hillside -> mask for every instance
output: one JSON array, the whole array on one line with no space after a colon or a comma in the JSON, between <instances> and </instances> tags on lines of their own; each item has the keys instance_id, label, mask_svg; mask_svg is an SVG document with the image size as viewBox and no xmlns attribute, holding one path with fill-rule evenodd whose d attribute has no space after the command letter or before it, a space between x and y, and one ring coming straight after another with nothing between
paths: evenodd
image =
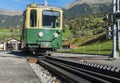
<instances>
[{"instance_id":1,"label":"hillside","mask_svg":"<svg viewBox=\"0 0 120 83\"><path fill-rule=\"evenodd\" d=\"M107 25L107 23L103 21L104 15L105 14L94 14L92 15L85 16L79 17L77 17L69 19L65 19L64 22L64 26L63 30L64 28L63 32L64 30L63 35L63 41L64 39L67 43L68 41L68 44L77 44L78 46L85 42L86 41L85 39L83 43L81 40L78 39L81 39L83 37L89 39L87 38L88 36L90 40L94 35L97 35L105 32ZM68 40L72 38L74 38L73 42L71 39L70 41Z\"/></svg>"},{"instance_id":2,"label":"hillside","mask_svg":"<svg viewBox=\"0 0 120 83\"><path fill-rule=\"evenodd\" d=\"M23 23L23 16L18 15L12 16L4 15L0 15L0 28L17 28L22 27Z\"/></svg>"},{"instance_id":3,"label":"hillside","mask_svg":"<svg viewBox=\"0 0 120 83\"><path fill-rule=\"evenodd\" d=\"M78 16L83 16L84 15L85 16L86 15L98 13L107 13L111 11L111 5L112 1L111 3L112 0L76 0L75 2L71 3L68 4L64 9L64 15L66 18L70 18Z\"/></svg>"},{"instance_id":4,"label":"hillside","mask_svg":"<svg viewBox=\"0 0 120 83\"><path fill-rule=\"evenodd\" d=\"M64 24L63 40L63 45L70 45L77 46L78 48L63 50L58 51L60 52L64 52L79 53L96 54L103 54L107 55L111 53L112 48L112 44L111 40L106 39L106 34L105 32L107 27L107 23L103 21L103 19L106 15L105 14L111 11L112 8L110 0L77 0L74 2L69 4L64 10L64 17L65 15Z\"/></svg>"},{"instance_id":5,"label":"hillside","mask_svg":"<svg viewBox=\"0 0 120 83\"><path fill-rule=\"evenodd\" d=\"M0 28L14 28L18 27L16 28L22 27L23 23L23 16L22 15L23 11L14 10L10 10L2 9L0 7Z\"/></svg>"},{"instance_id":6,"label":"hillside","mask_svg":"<svg viewBox=\"0 0 120 83\"><path fill-rule=\"evenodd\" d=\"M68 4L65 8L65 9L69 9L75 6L76 5L80 5L85 3L93 5L96 4L111 4L112 2L112 0L77 0L73 2Z\"/></svg>"}]
</instances>

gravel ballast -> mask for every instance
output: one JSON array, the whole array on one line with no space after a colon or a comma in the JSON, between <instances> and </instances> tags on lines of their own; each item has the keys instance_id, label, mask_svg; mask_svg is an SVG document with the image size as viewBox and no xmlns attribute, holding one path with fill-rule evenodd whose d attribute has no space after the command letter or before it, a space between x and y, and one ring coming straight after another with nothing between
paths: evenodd
<instances>
[{"instance_id":1,"label":"gravel ballast","mask_svg":"<svg viewBox=\"0 0 120 83\"><path fill-rule=\"evenodd\" d=\"M43 68L43 67L38 64L34 63L29 63L33 70L39 78L41 81L41 83L60 83L60 81L55 78L57 77L53 76L52 75L52 74L48 72L49 71Z\"/></svg>"}]
</instances>

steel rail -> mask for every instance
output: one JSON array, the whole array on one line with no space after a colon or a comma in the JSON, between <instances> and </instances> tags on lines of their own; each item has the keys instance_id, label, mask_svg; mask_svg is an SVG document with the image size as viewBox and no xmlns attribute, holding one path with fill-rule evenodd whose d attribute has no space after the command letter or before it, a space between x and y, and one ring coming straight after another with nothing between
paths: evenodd
<instances>
[{"instance_id":1,"label":"steel rail","mask_svg":"<svg viewBox=\"0 0 120 83\"><path fill-rule=\"evenodd\" d=\"M73 66L62 63L55 61L49 60L45 60L48 62L54 64L58 64L63 66L66 67L76 70L78 70L77 74L75 71L74 73L76 73L76 75L82 76L80 77L86 78L86 76L84 77L84 75L81 75L81 71L83 73L88 73L85 75L89 76L90 76L89 79L90 80L96 82L94 81L99 82L97 81L101 82L105 82L103 83L110 82L114 83L118 82L116 83L120 82L120 79L110 76L105 75L100 73L95 72L84 69Z\"/></svg>"},{"instance_id":2,"label":"steel rail","mask_svg":"<svg viewBox=\"0 0 120 83\"><path fill-rule=\"evenodd\" d=\"M82 62L78 62L74 61L61 58L50 57L46 57L47 59L61 62L62 63L66 63L70 65L77 66L79 68L84 68L82 69L90 70L95 72L100 73L111 76L118 78L120 78L120 67L116 67L108 65L98 64L94 63Z\"/></svg>"},{"instance_id":3,"label":"steel rail","mask_svg":"<svg viewBox=\"0 0 120 83\"><path fill-rule=\"evenodd\" d=\"M47 62L52 64L56 65L56 66L61 68L74 74L77 76L81 77L92 82L98 83L96 82L103 83L112 83L108 81L97 77L84 72L83 72L79 70L74 69L76 68L70 67L69 65L58 63L60 62L56 62L48 60L47 61ZM79 81L80 81L80 80L79 79Z\"/></svg>"},{"instance_id":4,"label":"steel rail","mask_svg":"<svg viewBox=\"0 0 120 83\"><path fill-rule=\"evenodd\" d=\"M82 63L76 62L73 61L60 58L52 57L45 57L47 58L43 58L37 62L40 64L57 75L58 76L59 76L66 80L70 83L86 83L84 82L88 83L92 82L96 83L100 82L98 83L120 83L120 78L119 69L117 70L117 74L116 76L112 76L116 74L113 73L116 73L116 67L114 68L115 67L111 68L113 67L107 66L101 66L99 63L98 65L91 63L93 64L89 63L83 62ZM110 68L107 69L107 67L110 67ZM112 72L112 74L108 74L110 73ZM103 71L102 73L100 72Z\"/></svg>"},{"instance_id":5,"label":"steel rail","mask_svg":"<svg viewBox=\"0 0 120 83\"><path fill-rule=\"evenodd\" d=\"M65 80L69 83L92 83L89 81L84 79L69 72L63 69L56 66L45 61L44 61L41 60L37 62L43 66L48 69L56 75L63 78L63 79L67 79Z\"/></svg>"}]
</instances>

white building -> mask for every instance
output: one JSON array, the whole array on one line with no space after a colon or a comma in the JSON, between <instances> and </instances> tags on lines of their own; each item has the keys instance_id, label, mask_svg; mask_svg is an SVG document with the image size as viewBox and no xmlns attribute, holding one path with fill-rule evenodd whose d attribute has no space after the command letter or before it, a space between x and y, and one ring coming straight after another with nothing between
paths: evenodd
<instances>
[{"instance_id":1,"label":"white building","mask_svg":"<svg viewBox=\"0 0 120 83\"><path fill-rule=\"evenodd\" d=\"M9 50L19 50L19 48L20 42L18 40L14 39L9 39L5 41L4 40L3 47L4 45L3 49L4 51Z\"/></svg>"}]
</instances>

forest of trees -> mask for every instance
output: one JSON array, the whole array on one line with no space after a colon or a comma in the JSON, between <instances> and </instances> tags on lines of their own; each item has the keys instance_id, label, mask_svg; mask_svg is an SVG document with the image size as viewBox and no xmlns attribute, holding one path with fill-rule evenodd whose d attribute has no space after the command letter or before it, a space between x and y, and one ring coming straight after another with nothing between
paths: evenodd
<instances>
[{"instance_id":1,"label":"forest of trees","mask_svg":"<svg viewBox=\"0 0 120 83\"><path fill-rule=\"evenodd\" d=\"M63 23L64 27L63 33L64 31L64 33L69 30L67 30L68 28L71 32L73 37L74 35L74 37L81 36L90 36L105 32L107 25L108 24L104 21L103 20L104 16L105 18L105 14L90 14L92 15L83 16L79 16L74 18L68 19L64 19L64 25Z\"/></svg>"}]
</instances>

